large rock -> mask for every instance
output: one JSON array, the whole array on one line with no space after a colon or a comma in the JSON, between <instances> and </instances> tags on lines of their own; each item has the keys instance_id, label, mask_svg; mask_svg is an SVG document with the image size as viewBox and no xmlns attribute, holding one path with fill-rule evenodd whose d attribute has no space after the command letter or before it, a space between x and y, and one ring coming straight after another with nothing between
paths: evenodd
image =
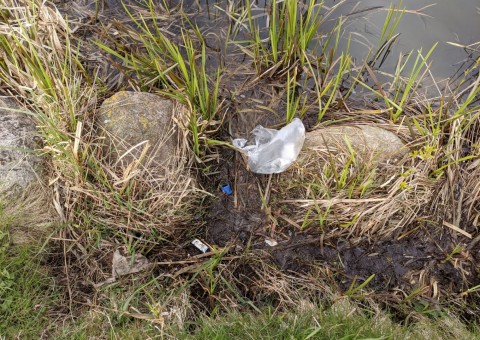
<instances>
[{"instance_id":1,"label":"large rock","mask_svg":"<svg viewBox=\"0 0 480 340\"><path fill-rule=\"evenodd\" d=\"M20 108L15 101L7 97L0 97L0 196L15 196L20 194L30 185L38 181L38 170L40 163L40 159L34 154L34 150L38 147L39 136L38 138L35 124Z\"/></svg>"},{"instance_id":2,"label":"large rock","mask_svg":"<svg viewBox=\"0 0 480 340\"><path fill-rule=\"evenodd\" d=\"M51 194L45 189L41 168L41 159L34 152L39 146L40 139L37 135L36 125L31 118L9 97L0 97L0 228L2 232L6 226L14 244L41 242L42 236L49 230L49 226L57 219L53 211Z\"/></svg>"},{"instance_id":3,"label":"large rock","mask_svg":"<svg viewBox=\"0 0 480 340\"><path fill-rule=\"evenodd\" d=\"M117 159L120 157L128 163L140 157L147 143L150 147L146 155L154 158L157 163L166 165L174 154L178 144L178 133L172 118L177 110L184 109L173 101L150 93L145 93L121 91L104 101L99 112L99 123L106 133L107 143L112 148L108 151Z\"/></svg>"},{"instance_id":4,"label":"large rock","mask_svg":"<svg viewBox=\"0 0 480 340\"><path fill-rule=\"evenodd\" d=\"M306 134L306 138L304 146L304 154L308 154L313 151L327 152L332 155L343 153L350 154L349 146L355 151L357 156L376 162L393 161L400 158L409 151L408 147L404 144L398 136L392 132L375 126L367 125L352 125L348 126L332 126L312 131Z\"/></svg>"},{"instance_id":5,"label":"large rock","mask_svg":"<svg viewBox=\"0 0 480 340\"><path fill-rule=\"evenodd\" d=\"M183 118L188 117L185 106L171 100L150 93L119 92L104 102L99 112L98 121L102 128L99 132L106 139L103 145L103 152L110 156L103 164L112 175L111 180L112 188L108 188L108 193L112 189L124 192L127 186L134 185L132 189L143 208L143 216L148 216L148 222L136 215L130 222L133 231L141 223L142 232L147 228L161 233L163 238L178 237L185 231L179 226L186 226L197 213L199 199L205 196L205 192L198 189L196 180L192 177L191 168L193 161L193 154L188 146L187 132L183 128ZM108 224L112 223L117 228L117 221L109 215L106 219ZM99 214L104 214L104 209L100 208ZM112 198L112 205L117 202Z\"/></svg>"}]
</instances>

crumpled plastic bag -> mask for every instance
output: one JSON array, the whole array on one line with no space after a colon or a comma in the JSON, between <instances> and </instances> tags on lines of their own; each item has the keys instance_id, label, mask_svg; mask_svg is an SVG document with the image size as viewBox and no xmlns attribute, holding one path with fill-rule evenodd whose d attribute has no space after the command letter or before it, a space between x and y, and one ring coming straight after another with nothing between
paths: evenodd
<instances>
[{"instance_id":1,"label":"crumpled plastic bag","mask_svg":"<svg viewBox=\"0 0 480 340\"><path fill-rule=\"evenodd\" d=\"M296 118L290 123L279 130L265 128L259 125L252 132L255 138L255 145L247 145L247 140L242 138L234 139L232 143L238 150L246 154L248 158L248 166L250 171L261 174L269 174L280 173L286 170L297 158L303 146L305 138L305 127L300 119Z\"/></svg>"}]
</instances>

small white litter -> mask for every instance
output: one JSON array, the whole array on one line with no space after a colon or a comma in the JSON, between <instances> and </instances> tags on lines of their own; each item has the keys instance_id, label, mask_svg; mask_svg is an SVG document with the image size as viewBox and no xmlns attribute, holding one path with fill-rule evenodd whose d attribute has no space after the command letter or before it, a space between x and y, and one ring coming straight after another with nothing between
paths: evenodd
<instances>
[{"instance_id":1,"label":"small white litter","mask_svg":"<svg viewBox=\"0 0 480 340\"><path fill-rule=\"evenodd\" d=\"M247 154L248 160L248 166L250 171L261 174L267 174L280 173L286 170L297 158L303 146L305 138L305 127L300 119L294 118L291 123L285 126L281 130L268 129L258 125L252 132L255 137L255 145L247 145L247 140L242 138L234 139L232 143L239 151Z\"/></svg>"},{"instance_id":2,"label":"small white litter","mask_svg":"<svg viewBox=\"0 0 480 340\"><path fill-rule=\"evenodd\" d=\"M194 239L191 243L198 249L203 253L206 253L209 249L209 247L199 240L198 239Z\"/></svg>"},{"instance_id":3,"label":"small white litter","mask_svg":"<svg viewBox=\"0 0 480 340\"><path fill-rule=\"evenodd\" d=\"M276 240L270 239L265 239L265 242L268 246L273 247L278 245L278 242Z\"/></svg>"}]
</instances>

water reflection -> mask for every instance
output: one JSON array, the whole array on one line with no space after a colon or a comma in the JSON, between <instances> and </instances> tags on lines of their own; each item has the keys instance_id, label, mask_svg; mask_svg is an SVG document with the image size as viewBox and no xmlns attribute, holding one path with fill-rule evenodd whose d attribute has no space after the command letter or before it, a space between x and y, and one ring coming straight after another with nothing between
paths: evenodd
<instances>
[{"instance_id":1,"label":"water reflection","mask_svg":"<svg viewBox=\"0 0 480 340\"><path fill-rule=\"evenodd\" d=\"M478 7L480 3L476 0L463 0L459 1L439 0L435 3L430 0L403 1L400 7L406 9L397 30L400 35L382 69L387 72L394 70L399 54L422 48L425 54L436 42L440 42L432 56L433 63L431 69L437 79L452 76L469 55L461 48L446 43L451 42L463 45L468 45L480 41L480 17ZM348 16L345 27L345 33L341 44L345 48L347 36L351 33L357 38L352 40L350 51L353 56L362 60L366 54L366 44L373 48L378 42L388 9L391 4L398 6L402 1L367 0L357 1L348 0L341 3L337 10L337 16ZM339 3L339 0L327 0L324 5L331 6ZM334 24L331 20L328 24L332 29ZM327 31L330 27L324 27Z\"/></svg>"}]
</instances>

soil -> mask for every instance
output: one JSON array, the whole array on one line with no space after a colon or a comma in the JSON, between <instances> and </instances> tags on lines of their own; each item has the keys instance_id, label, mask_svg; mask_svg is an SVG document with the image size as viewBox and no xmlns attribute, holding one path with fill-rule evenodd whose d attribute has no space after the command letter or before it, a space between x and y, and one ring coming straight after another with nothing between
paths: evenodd
<instances>
[{"instance_id":1,"label":"soil","mask_svg":"<svg viewBox=\"0 0 480 340\"><path fill-rule=\"evenodd\" d=\"M301 232L290 227L277 225L270 220L259 191L268 192L269 176L257 175L247 171L245 160L239 153L227 149L219 151L221 161L216 165L216 169L202 179L205 188L217 196L212 200L203 221L204 229L199 233L207 243L219 247L230 247L229 255L241 255L247 250L261 254L264 260L273 262L279 270L297 275L307 274L315 268L321 267L330 270L340 291L346 292L374 275L367 289L383 297L388 294L396 296L399 302L417 288L421 289L421 295L425 298L445 301L450 298L460 298L462 292L480 283L480 247L478 243L449 257L456 245L468 244L468 240L460 237L454 239L448 230L414 225L417 231L400 239L396 236L388 240L373 240L369 237L358 238L353 243L347 239L333 237L326 232L308 230ZM246 136L257 124L275 126L280 120L269 111L262 111L261 107L269 107L281 117L286 108L280 99L280 91L273 80L257 81L237 92L235 97L228 95L237 84L245 84L254 77L250 65L238 64L231 76L228 87L222 93L229 103L229 112L226 119L230 122L229 131L220 131L218 138L228 140L232 137ZM185 239L183 248L173 247L169 255L165 256L165 248L161 249L163 262L165 258L181 260L200 253L189 244L189 239ZM251 280L255 271L247 265L236 265L238 284ZM197 286L190 293L205 305L209 304L205 290ZM93 299L90 282L79 286L79 290L84 293L83 304ZM247 299L258 300L252 289L246 288L250 283L245 283L244 288L240 290ZM108 259L99 254L102 259L98 272L108 272ZM234 193L230 197L218 189L225 184L230 184ZM316 124L315 117L307 114L306 125L308 130ZM146 255L152 261L158 260L155 248ZM275 240L278 244L274 246L267 245L266 240ZM171 266L164 270L179 270L181 266ZM97 276L99 281L105 278Z\"/></svg>"},{"instance_id":2,"label":"soil","mask_svg":"<svg viewBox=\"0 0 480 340\"><path fill-rule=\"evenodd\" d=\"M469 244L467 239L453 239L449 232L441 228L419 228L418 231L400 239L380 240L373 240L369 237L357 240L352 245L348 240L329 237L328 231L326 234L309 230L300 232L287 227L271 230L272 225L262 208L262 203L258 187L265 187L269 176L252 174L246 169L244 160L240 157L235 157L232 163L225 161L224 166L232 176L223 181L232 184L236 196L228 196L220 192L210 208L206 221L207 242L223 247L228 245L240 253L248 248L265 252L277 265L282 271L305 273L313 266L321 266L331 269L341 290L347 291L353 282L361 283L374 274L367 288L379 293L399 289L408 292L422 285L430 285L433 281L438 284L439 292L429 294L457 295L480 283L479 268L476 264L480 256L480 247L463 251L447 259L457 244ZM276 239L279 244L273 247L266 244L265 240Z\"/></svg>"}]
</instances>

